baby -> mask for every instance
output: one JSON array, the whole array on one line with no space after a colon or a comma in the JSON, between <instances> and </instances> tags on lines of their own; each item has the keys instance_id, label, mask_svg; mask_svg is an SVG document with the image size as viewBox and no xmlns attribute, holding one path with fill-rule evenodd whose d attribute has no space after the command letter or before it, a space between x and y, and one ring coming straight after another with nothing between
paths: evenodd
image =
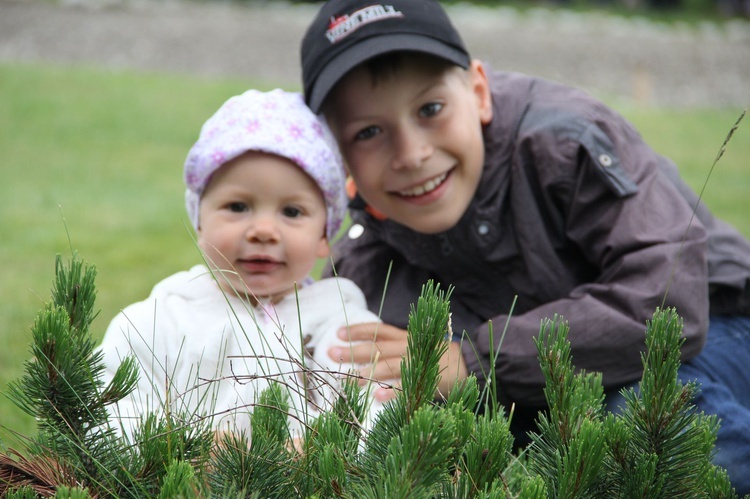
<instances>
[{"instance_id":1,"label":"baby","mask_svg":"<svg viewBox=\"0 0 750 499\"><path fill-rule=\"evenodd\" d=\"M337 331L351 323L378 321L377 316L368 311L363 294L352 281L335 277L315 282L309 275L319 258L328 257L329 244L341 226L346 208L345 175L337 147L324 122L310 111L299 94L276 90L265 93L251 90L228 100L205 124L185 163L186 207L206 263L172 275L157 284L146 300L130 305L114 318L107 330L101 346L107 368L104 376L110 380L124 356L135 355L141 372L138 388L112 411L127 434L147 411L168 411L189 421L210 416L215 429L247 428L252 407L261 391L274 379L283 385L289 392L291 432L297 433L308 418L332 403L338 392L338 373L345 373L353 366L334 362L326 353L332 346L349 346L336 336Z\"/></svg>"}]
</instances>

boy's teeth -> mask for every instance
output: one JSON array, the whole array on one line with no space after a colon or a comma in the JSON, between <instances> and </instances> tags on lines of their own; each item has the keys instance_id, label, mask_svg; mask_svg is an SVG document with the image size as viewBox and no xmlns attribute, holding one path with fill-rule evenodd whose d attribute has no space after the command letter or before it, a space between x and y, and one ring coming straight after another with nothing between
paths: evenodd
<instances>
[{"instance_id":1,"label":"boy's teeth","mask_svg":"<svg viewBox=\"0 0 750 499\"><path fill-rule=\"evenodd\" d=\"M440 186L447 176L447 174L445 173L435 178L431 179L427 181L423 184L414 188L408 190L400 191L399 195L406 196L419 196L432 191L439 186Z\"/></svg>"}]
</instances>

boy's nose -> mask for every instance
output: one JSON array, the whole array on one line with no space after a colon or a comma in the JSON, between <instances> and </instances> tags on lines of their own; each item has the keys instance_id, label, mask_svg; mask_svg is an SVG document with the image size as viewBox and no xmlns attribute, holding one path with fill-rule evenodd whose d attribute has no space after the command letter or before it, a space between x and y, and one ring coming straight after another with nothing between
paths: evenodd
<instances>
[{"instance_id":1,"label":"boy's nose","mask_svg":"<svg viewBox=\"0 0 750 499\"><path fill-rule=\"evenodd\" d=\"M418 130L403 129L397 134L394 145L396 153L394 157L393 167L396 169L408 169L419 168L432 154L433 148L425 134Z\"/></svg>"},{"instance_id":2,"label":"boy's nose","mask_svg":"<svg viewBox=\"0 0 750 499\"><path fill-rule=\"evenodd\" d=\"M247 239L252 242L258 242L262 243L277 242L279 239L279 232L275 220L270 216L255 216L249 226L247 232Z\"/></svg>"}]
</instances>

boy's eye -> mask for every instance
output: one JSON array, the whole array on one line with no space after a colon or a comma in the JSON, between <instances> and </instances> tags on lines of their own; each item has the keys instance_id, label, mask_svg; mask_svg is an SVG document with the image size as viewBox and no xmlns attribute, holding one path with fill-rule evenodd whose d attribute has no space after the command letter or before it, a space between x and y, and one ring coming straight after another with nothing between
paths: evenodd
<instances>
[{"instance_id":1,"label":"boy's eye","mask_svg":"<svg viewBox=\"0 0 750 499\"><path fill-rule=\"evenodd\" d=\"M355 136L355 140L359 141L363 140L367 140L373 137L379 133L380 129L375 126L368 126L358 132Z\"/></svg>"},{"instance_id":2,"label":"boy's eye","mask_svg":"<svg viewBox=\"0 0 750 499\"><path fill-rule=\"evenodd\" d=\"M245 203L239 202L232 202L227 205L227 207L229 211L238 213L242 212L247 211L247 206Z\"/></svg>"},{"instance_id":3,"label":"boy's eye","mask_svg":"<svg viewBox=\"0 0 750 499\"><path fill-rule=\"evenodd\" d=\"M291 207L285 207L283 210L283 214L285 217L292 218L296 218L302 215L302 211L298 208L289 206Z\"/></svg>"},{"instance_id":4,"label":"boy's eye","mask_svg":"<svg viewBox=\"0 0 750 499\"><path fill-rule=\"evenodd\" d=\"M443 103L434 102L423 105L419 110L420 117L429 117L433 116L437 114L441 111L443 107Z\"/></svg>"}]
</instances>

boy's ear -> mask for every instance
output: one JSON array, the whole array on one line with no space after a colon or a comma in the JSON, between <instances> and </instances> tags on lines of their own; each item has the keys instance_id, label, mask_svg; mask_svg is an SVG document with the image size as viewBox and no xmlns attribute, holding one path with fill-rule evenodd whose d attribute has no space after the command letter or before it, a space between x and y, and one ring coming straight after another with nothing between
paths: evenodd
<instances>
[{"instance_id":1,"label":"boy's ear","mask_svg":"<svg viewBox=\"0 0 750 499\"><path fill-rule=\"evenodd\" d=\"M477 101L479 115L482 125L486 125L490 123L493 115L492 110L492 98L488 79L483 65L478 59L473 59L469 68L469 83Z\"/></svg>"}]
</instances>

